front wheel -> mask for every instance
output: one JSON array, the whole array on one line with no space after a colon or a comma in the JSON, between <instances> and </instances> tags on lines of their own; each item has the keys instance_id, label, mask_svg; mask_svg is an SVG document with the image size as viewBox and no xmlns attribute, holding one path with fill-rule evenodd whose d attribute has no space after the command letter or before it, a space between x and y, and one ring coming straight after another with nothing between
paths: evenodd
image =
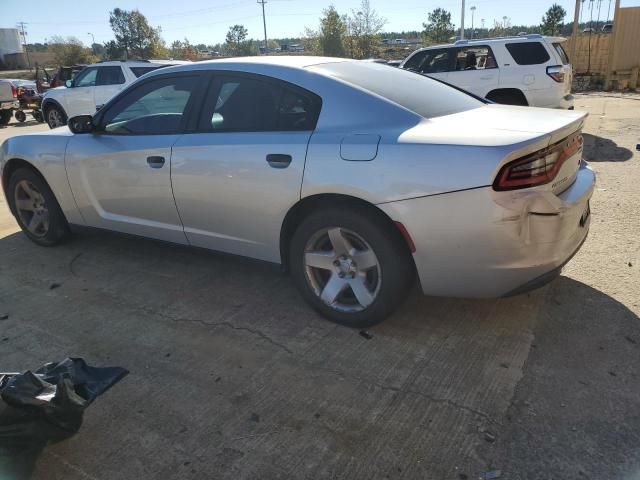
<instances>
[{"instance_id":1,"label":"front wheel","mask_svg":"<svg viewBox=\"0 0 640 480\"><path fill-rule=\"evenodd\" d=\"M9 200L11 209L25 235L34 242L43 246L52 246L63 240L69 234L69 228L65 217L53 193L43 178L34 171L27 168L20 168L11 175L8 186L7 196Z\"/></svg>"},{"instance_id":2,"label":"front wheel","mask_svg":"<svg viewBox=\"0 0 640 480\"><path fill-rule=\"evenodd\" d=\"M52 129L66 125L67 121L66 115L63 110L59 107L55 105L50 105L52 106L47 107L45 117L46 115L46 120L50 128Z\"/></svg>"},{"instance_id":3,"label":"front wheel","mask_svg":"<svg viewBox=\"0 0 640 480\"><path fill-rule=\"evenodd\" d=\"M14 115L17 121L21 123L25 122L26 120L26 114L21 110L17 110Z\"/></svg>"},{"instance_id":4,"label":"front wheel","mask_svg":"<svg viewBox=\"0 0 640 480\"><path fill-rule=\"evenodd\" d=\"M290 251L290 269L296 285L307 302L328 319L349 327L364 328L381 322L402 302L411 289L414 272L413 264L407 247L393 225L366 209L331 209L313 213L300 224L293 236Z\"/></svg>"}]
</instances>

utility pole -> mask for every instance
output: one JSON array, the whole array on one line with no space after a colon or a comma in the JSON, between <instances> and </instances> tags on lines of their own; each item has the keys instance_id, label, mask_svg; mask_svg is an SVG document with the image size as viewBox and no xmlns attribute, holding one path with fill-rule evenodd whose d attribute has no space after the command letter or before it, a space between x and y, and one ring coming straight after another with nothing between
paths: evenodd
<instances>
[{"instance_id":1,"label":"utility pole","mask_svg":"<svg viewBox=\"0 0 640 480\"><path fill-rule=\"evenodd\" d=\"M472 15L471 35L471 39L473 39L474 35L474 15L476 8L476 6L471 6L470 8Z\"/></svg>"},{"instance_id":2,"label":"utility pole","mask_svg":"<svg viewBox=\"0 0 640 480\"><path fill-rule=\"evenodd\" d=\"M573 65L577 65L576 56L577 40L579 21L581 14L581 0L575 0L574 20L571 39L571 52L570 59Z\"/></svg>"},{"instance_id":3,"label":"utility pole","mask_svg":"<svg viewBox=\"0 0 640 480\"><path fill-rule=\"evenodd\" d=\"M460 38L460 39L464 39L464 28L465 8L465 0L462 0L461 19Z\"/></svg>"},{"instance_id":4,"label":"utility pole","mask_svg":"<svg viewBox=\"0 0 640 480\"><path fill-rule=\"evenodd\" d=\"M264 44L265 54L269 53L268 52L267 34L266 25L265 8L265 4L268 2L265 0L257 0L257 4L261 4L262 8L263 23L264 31Z\"/></svg>"},{"instance_id":5,"label":"utility pole","mask_svg":"<svg viewBox=\"0 0 640 480\"><path fill-rule=\"evenodd\" d=\"M21 33L23 40L23 44L25 51L27 59L29 69L31 70L30 58L26 41L26 38L25 25L28 25L24 22L18 22L17 26L21 29Z\"/></svg>"}]
</instances>

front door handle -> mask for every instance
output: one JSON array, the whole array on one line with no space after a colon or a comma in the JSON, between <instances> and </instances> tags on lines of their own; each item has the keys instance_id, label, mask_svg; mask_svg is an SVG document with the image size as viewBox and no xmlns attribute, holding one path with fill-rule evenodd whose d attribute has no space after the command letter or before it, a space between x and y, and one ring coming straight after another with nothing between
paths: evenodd
<instances>
[{"instance_id":1,"label":"front door handle","mask_svg":"<svg viewBox=\"0 0 640 480\"><path fill-rule=\"evenodd\" d=\"M292 160L291 155L283 154L268 154L266 158L268 164L273 168L283 169L288 167Z\"/></svg>"},{"instance_id":2,"label":"front door handle","mask_svg":"<svg viewBox=\"0 0 640 480\"><path fill-rule=\"evenodd\" d=\"M149 156L148 158L147 156L147 161L148 165L152 168L162 168L165 162L165 161L164 157L160 156Z\"/></svg>"}]
</instances>

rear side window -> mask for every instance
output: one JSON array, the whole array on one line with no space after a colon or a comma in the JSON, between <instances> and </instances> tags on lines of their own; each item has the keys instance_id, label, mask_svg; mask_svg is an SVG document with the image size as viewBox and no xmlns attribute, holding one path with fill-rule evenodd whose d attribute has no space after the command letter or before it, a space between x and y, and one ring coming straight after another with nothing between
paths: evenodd
<instances>
[{"instance_id":1,"label":"rear side window","mask_svg":"<svg viewBox=\"0 0 640 480\"><path fill-rule=\"evenodd\" d=\"M154 65L156 66L135 67L130 67L131 70L137 79L138 78L143 75L154 70L164 67L161 65Z\"/></svg>"},{"instance_id":2,"label":"rear side window","mask_svg":"<svg viewBox=\"0 0 640 480\"><path fill-rule=\"evenodd\" d=\"M570 62L569 58L561 43L553 43L553 46L556 51L560 57L562 62L564 65L568 65Z\"/></svg>"},{"instance_id":3,"label":"rear side window","mask_svg":"<svg viewBox=\"0 0 640 480\"><path fill-rule=\"evenodd\" d=\"M516 43L507 43L505 46L515 61L519 65L533 65L546 63L550 58L550 57L545 47L539 42L518 42Z\"/></svg>"},{"instance_id":4,"label":"rear side window","mask_svg":"<svg viewBox=\"0 0 640 480\"><path fill-rule=\"evenodd\" d=\"M121 67L117 66L106 66L104 67L99 67L98 70L96 82L96 86L116 85L125 83L125 78L123 73Z\"/></svg>"},{"instance_id":5,"label":"rear side window","mask_svg":"<svg viewBox=\"0 0 640 480\"><path fill-rule=\"evenodd\" d=\"M200 121L200 130L224 132L290 131L312 131L315 127L322 102L316 95L284 82L272 79L268 81L257 77L228 74L219 77L206 103L206 108Z\"/></svg>"},{"instance_id":6,"label":"rear side window","mask_svg":"<svg viewBox=\"0 0 640 480\"><path fill-rule=\"evenodd\" d=\"M487 46L473 46L471 47L464 47L457 50L455 66L455 71L474 70L480 70L497 68L497 63L491 49Z\"/></svg>"}]
</instances>

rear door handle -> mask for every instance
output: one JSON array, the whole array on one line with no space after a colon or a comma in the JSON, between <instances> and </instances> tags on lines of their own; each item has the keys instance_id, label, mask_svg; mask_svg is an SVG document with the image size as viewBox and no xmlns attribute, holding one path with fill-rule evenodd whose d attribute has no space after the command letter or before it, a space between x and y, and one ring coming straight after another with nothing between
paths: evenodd
<instances>
[{"instance_id":1,"label":"rear door handle","mask_svg":"<svg viewBox=\"0 0 640 480\"><path fill-rule=\"evenodd\" d=\"M283 169L288 167L292 160L291 155L283 154L268 154L266 158L268 164L273 168Z\"/></svg>"},{"instance_id":2,"label":"rear door handle","mask_svg":"<svg viewBox=\"0 0 640 480\"><path fill-rule=\"evenodd\" d=\"M152 168L162 168L165 162L165 158L161 156L149 156L148 158L147 156L147 161L148 165Z\"/></svg>"}]
</instances>

